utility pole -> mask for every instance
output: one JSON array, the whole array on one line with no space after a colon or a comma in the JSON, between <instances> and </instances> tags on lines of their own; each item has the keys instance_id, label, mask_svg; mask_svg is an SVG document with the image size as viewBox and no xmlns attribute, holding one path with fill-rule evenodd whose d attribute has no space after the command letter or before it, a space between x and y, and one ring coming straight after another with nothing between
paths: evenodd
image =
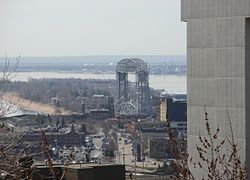
<instances>
[{"instance_id":1,"label":"utility pole","mask_svg":"<svg viewBox=\"0 0 250 180\"><path fill-rule=\"evenodd\" d=\"M143 153L143 160L142 158L143 163L143 167L144 169L144 165L145 157Z\"/></svg>"},{"instance_id":2,"label":"utility pole","mask_svg":"<svg viewBox=\"0 0 250 180\"><path fill-rule=\"evenodd\" d=\"M125 151L124 140L123 142L123 163L125 167Z\"/></svg>"},{"instance_id":3,"label":"utility pole","mask_svg":"<svg viewBox=\"0 0 250 180\"><path fill-rule=\"evenodd\" d=\"M125 154L123 152L123 163L125 167Z\"/></svg>"},{"instance_id":4,"label":"utility pole","mask_svg":"<svg viewBox=\"0 0 250 180\"><path fill-rule=\"evenodd\" d=\"M135 161L134 165L135 175L136 177L136 153L134 148L134 153Z\"/></svg>"}]
</instances>

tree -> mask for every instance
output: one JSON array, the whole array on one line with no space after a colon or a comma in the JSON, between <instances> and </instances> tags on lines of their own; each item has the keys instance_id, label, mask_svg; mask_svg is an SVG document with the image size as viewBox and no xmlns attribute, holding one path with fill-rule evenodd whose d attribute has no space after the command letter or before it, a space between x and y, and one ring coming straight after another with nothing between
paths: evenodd
<instances>
[{"instance_id":1,"label":"tree","mask_svg":"<svg viewBox=\"0 0 250 180\"><path fill-rule=\"evenodd\" d=\"M6 57L4 61L5 62L0 62L0 117L4 117L14 113L18 111L19 109L18 103L17 103L19 99L13 95L10 95L8 92L8 86L10 82L15 76L16 75L15 73L17 70L20 58L16 58L16 59L15 63L10 63L9 59Z\"/></svg>"},{"instance_id":2,"label":"tree","mask_svg":"<svg viewBox=\"0 0 250 180\"><path fill-rule=\"evenodd\" d=\"M9 123L5 123L6 119L5 117L13 113L18 112L19 108L16 97L8 94L8 87L9 83L15 75L19 62L19 58L17 58L15 63L11 63L7 57L6 57L4 62L0 64L1 65L0 86L0 118L2 122L3 126L1 126L0 133L0 179L26 179L31 178L32 170L31 166L33 162L32 158L27 155L25 149L17 151L15 147L21 143L21 139L24 132L21 129L15 128L15 126Z\"/></svg>"},{"instance_id":3,"label":"tree","mask_svg":"<svg viewBox=\"0 0 250 180\"><path fill-rule=\"evenodd\" d=\"M193 164L194 169L199 168L204 174L203 179L214 180L247 180L247 173L245 165L245 162L242 162L238 153L240 148L235 140L231 122L228 114L228 120L230 136L220 140L220 131L219 127L213 132L211 128L209 123L208 114L205 109L205 124L207 135L206 137L199 136L199 141L196 146L198 156L199 154L198 162L193 162L192 157L189 157L186 151L183 147L182 143L184 139L181 139L180 144L178 141L173 135L172 131L168 123L168 129L169 141L172 148L172 154L176 160L173 165L176 173L175 179L179 179L191 180L195 179L189 167ZM226 153L223 153L222 149L223 149L227 142L231 150Z\"/></svg>"}]
</instances>

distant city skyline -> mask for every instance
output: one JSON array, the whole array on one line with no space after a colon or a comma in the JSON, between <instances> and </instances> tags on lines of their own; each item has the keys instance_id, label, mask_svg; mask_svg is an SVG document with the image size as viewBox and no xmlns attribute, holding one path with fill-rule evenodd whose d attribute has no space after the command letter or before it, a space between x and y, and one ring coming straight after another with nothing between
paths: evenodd
<instances>
[{"instance_id":1,"label":"distant city skyline","mask_svg":"<svg viewBox=\"0 0 250 180\"><path fill-rule=\"evenodd\" d=\"M97 0L27 0L23 1L17 0L0 0L0 22L1 26L0 33L0 56L4 56L7 51L8 56L34 56L38 57L59 56L75 56L98 55L182 55L186 55L186 24L180 22L180 1L164 0L107 0L103 1Z\"/></svg>"}]
</instances>

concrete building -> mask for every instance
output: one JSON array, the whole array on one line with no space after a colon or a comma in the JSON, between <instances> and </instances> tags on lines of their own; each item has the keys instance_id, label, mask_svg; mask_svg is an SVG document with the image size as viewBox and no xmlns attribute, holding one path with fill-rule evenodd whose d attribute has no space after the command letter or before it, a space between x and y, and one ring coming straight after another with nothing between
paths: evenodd
<instances>
[{"instance_id":1,"label":"concrete building","mask_svg":"<svg viewBox=\"0 0 250 180\"><path fill-rule=\"evenodd\" d=\"M181 122L175 121L171 121L170 124L171 129L172 129L175 134L182 135L180 134L184 135L185 138L187 135L187 122Z\"/></svg>"},{"instance_id":2,"label":"concrete building","mask_svg":"<svg viewBox=\"0 0 250 180\"><path fill-rule=\"evenodd\" d=\"M90 115L92 110L92 113L96 111L101 111L105 109L109 111L110 116L114 116L114 97L110 96L106 96L102 94L94 94L93 96L87 97L79 97L80 100L81 98L82 113L90 113Z\"/></svg>"},{"instance_id":3,"label":"concrete building","mask_svg":"<svg viewBox=\"0 0 250 180\"><path fill-rule=\"evenodd\" d=\"M187 42L188 76L187 80L188 84L188 98L187 102L188 106L188 147L189 155L192 156L194 161L198 158L198 154L194 149L198 140L199 135L206 136L204 120L204 106L206 109L212 126L211 129L215 129L219 126L222 138L229 134L228 120L232 121L234 135L240 147L240 157L246 162L249 173L250 161L250 102L250 0L182 0L181 11L181 20L187 22ZM194 172L195 177L199 180L202 172L197 168ZM227 146L224 151L229 153L229 147Z\"/></svg>"}]
</instances>

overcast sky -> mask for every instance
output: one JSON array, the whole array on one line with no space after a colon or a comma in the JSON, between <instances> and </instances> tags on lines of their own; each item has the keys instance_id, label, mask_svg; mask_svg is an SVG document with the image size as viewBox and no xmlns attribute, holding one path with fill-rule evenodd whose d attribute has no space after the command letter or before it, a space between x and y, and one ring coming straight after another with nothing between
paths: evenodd
<instances>
[{"instance_id":1,"label":"overcast sky","mask_svg":"<svg viewBox=\"0 0 250 180\"><path fill-rule=\"evenodd\" d=\"M7 52L9 56L39 56L70 56L93 55L184 55L186 52L186 24L180 21L180 0L0 0L0 56Z\"/></svg>"}]
</instances>

